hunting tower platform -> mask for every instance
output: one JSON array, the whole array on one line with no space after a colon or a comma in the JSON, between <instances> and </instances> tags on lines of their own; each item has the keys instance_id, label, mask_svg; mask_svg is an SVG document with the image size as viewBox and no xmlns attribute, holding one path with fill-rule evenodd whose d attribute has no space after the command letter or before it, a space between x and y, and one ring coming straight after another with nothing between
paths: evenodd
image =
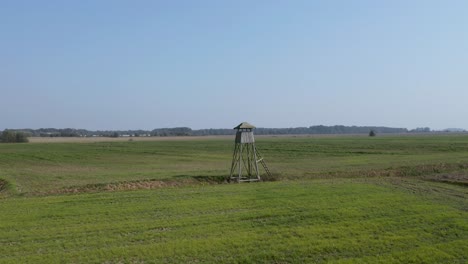
<instances>
[{"instance_id":1,"label":"hunting tower platform","mask_svg":"<svg viewBox=\"0 0 468 264\"><path fill-rule=\"evenodd\" d=\"M255 146L255 141L253 132L254 126L246 122L244 122L233 128L237 130L235 141L235 145L233 157L230 174L230 180L241 182L260 181L260 176L258 164L260 163L263 167L267 175L271 176L270 172L265 162Z\"/></svg>"}]
</instances>

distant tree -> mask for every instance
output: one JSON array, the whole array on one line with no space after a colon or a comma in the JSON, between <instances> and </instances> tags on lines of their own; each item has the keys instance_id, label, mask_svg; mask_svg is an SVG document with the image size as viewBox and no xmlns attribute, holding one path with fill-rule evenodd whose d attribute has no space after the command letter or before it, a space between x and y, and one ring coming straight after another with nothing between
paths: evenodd
<instances>
[{"instance_id":1,"label":"distant tree","mask_svg":"<svg viewBox=\"0 0 468 264\"><path fill-rule=\"evenodd\" d=\"M16 132L15 138L15 142L18 143L24 143L29 142L29 141L25 133L21 132Z\"/></svg>"},{"instance_id":2,"label":"distant tree","mask_svg":"<svg viewBox=\"0 0 468 264\"><path fill-rule=\"evenodd\" d=\"M375 137L376 135L375 131L373 130L372 129L369 133L370 138L371 137Z\"/></svg>"},{"instance_id":3,"label":"distant tree","mask_svg":"<svg viewBox=\"0 0 468 264\"><path fill-rule=\"evenodd\" d=\"M410 130L410 132L417 133L426 133L431 132L431 129L428 127L418 127L418 128Z\"/></svg>"},{"instance_id":4,"label":"distant tree","mask_svg":"<svg viewBox=\"0 0 468 264\"><path fill-rule=\"evenodd\" d=\"M115 138L119 137L119 133L117 132L113 132L110 137L114 137Z\"/></svg>"},{"instance_id":5,"label":"distant tree","mask_svg":"<svg viewBox=\"0 0 468 264\"><path fill-rule=\"evenodd\" d=\"M6 143L24 143L29 142L27 136L24 132L8 130L6 128L2 133L0 139L1 142Z\"/></svg>"},{"instance_id":6,"label":"distant tree","mask_svg":"<svg viewBox=\"0 0 468 264\"><path fill-rule=\"evenodd\" d=\"M16 138L14 131L13 131L6 129L2 132L1 137L1 142L6 143L8 143L15 142Z\"/></svg>"},{"instance_id":7,"label":"distant tree","mask_svg":"<svg viewBox=\"0 0 468 264\"><path fill-rule=\"evenodd\" d=\"M65 129L60 129L59 136L64 137L77 137L81 135L75 130L76 129L67 128Z\"/></svg>"}]
</instances>

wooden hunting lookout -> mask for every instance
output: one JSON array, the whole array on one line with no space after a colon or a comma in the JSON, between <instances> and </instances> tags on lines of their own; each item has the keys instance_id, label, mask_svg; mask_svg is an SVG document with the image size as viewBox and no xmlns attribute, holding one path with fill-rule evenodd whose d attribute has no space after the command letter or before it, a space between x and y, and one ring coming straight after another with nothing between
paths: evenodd
<instances>
[{"instance_id":1,"label":"wooden hunting lookout","mask_svg":"<svg viewBox=\"0 0 468 264\"><path fill-rule=\"evenodd\" d=\"M271 176L270 172L265 162L258 151L255 145L255 141L253 131L255 127L247 122L244 122L233 128L237 130L235 140L235 145L233 157L230 174L230 179L239 182L246 182L257 181L261 180L259 171L258 162L262 165L267 175Z\"/></svg>"}]
</instances>

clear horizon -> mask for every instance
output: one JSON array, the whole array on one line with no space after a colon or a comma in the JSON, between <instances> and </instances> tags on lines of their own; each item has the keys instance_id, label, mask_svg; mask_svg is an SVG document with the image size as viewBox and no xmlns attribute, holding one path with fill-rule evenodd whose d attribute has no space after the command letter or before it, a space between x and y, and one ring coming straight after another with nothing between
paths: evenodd
<instances>
[{"instance_id":1,"label":"clear horizon","mask_svg":"<svg viewBox=\"0 0 468 264\"><path fill-rule=\"evenodd\" d=\"M166 127L215 128L230 128L244 121L266 128L308 127L313 125L378 126L407 128L428 127L434 130L453 128L468 129L468 109L465 102L468 97L468 51L468 15L468 1L286 1L242 1L230 2L208 1L140 1L136 3L128 1L7 1L0 2L0 129L43 128L71 128L93 130L149 130Z\"/></svg>"}]
</instances>

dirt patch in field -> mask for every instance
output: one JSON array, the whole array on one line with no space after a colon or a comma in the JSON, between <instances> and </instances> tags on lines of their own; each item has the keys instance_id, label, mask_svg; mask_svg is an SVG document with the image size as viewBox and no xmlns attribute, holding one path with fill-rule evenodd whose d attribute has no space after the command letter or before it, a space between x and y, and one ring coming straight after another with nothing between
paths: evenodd
<instances>
[{"instance_id":1,"label":"dirt patch in field","mask_svg":"<svg viewBox=\"0 0 468 264\"><path fill-rule=\"evenodd\" d=\"M0 179L0 194L5 195L3 194L8 193L9 189L11 189L9 185L9 182L3 179Z\"/></svg>"},{"instance_id":2,"label":"dirt patch in field","mask_svg":"<svg viewBox=\"0 0 468 264\"><path fill-rule=\"evenodd\" d=\"M53 190L48 191L44 193L37 193L40 195L58 194L89 193L97 192L116 191L134 190L149 189L155 189L171 187L177 187L181 186L194 185L213 184L220 183L220 181L215 181L210 178L203 180L199 178L190 177L188 178L179 179L173 180L149 180L127 181L110 183L98 184L93 184L81 186L76 186Z\"/></svg>"},{"instance_id":3,"label":"dirt patch in field","mask_svg":"<svg viewBox=\"0 0 468 264\"><path fill-rule=\"evenodd\" d=\"M461 173L446 173L438 175L430 176L426 178L428 180L447 183L460 185L464 186L468 186L468 172L462 173L464 172L459 172Z\"/></svg>"},{"instance_id":4,"label":"dirt patch in field","mask_svg":"<svg viewBox=\"0 0 468 264\"><path fill-rule=\"evenodd\" d=\"M416 177L428 179L429 176L448 174L452 174L465 171L464 175L468 175L468 164L462 163L441 163L437 164L431 164L411 166L393 167L384 169L370 170L342 171L324 173L320 172L314 173L305 173L306 178L359 178L366 177L364 178L383 177ZM293 176L291 177L287 176L285 177L278 177L279 180L287 178L294 179L298 179L301 177Z\"/></svg>"},{"instance_id":5,"label":"dirt patch in field","mask_svg":"<svg viewBox=\"0 0 468 264\"><path fill-rule=\"evenodd\" d=\"M0 179L0 192L4 191L6 189L7 183L5 180Z\"/></svg>"},{"instance_id":6,"label":"dirt patch in field","mask_svg":"<svg viewBox=\"0 0 468 264\"><path fill-rule=\"evenodd\" d=\"M146 180L148 181L133 181L112 183L102 184L96 184L80 186L77 186L60 189L49 191L48 194L79 193L93 192L112 191L132 190L145 189L155 189L165 187L169 187L174 186L181 185L181 183L177 181Z\"/></svg>"}]
</instances>

